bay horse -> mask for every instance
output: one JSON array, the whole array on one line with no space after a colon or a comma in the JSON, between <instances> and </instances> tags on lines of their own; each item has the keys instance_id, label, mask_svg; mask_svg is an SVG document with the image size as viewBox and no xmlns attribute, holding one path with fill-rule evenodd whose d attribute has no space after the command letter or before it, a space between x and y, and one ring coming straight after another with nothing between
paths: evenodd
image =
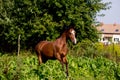
<instances>
[{"instance_id":1,"label":"bay horse","mask_svg":"<svg viewBox=\"0 0 120 80\"><path fill-rule=\"evenodd\" d=\"M52 59L52 60L56 59L59 60L62 65L63 71L64 69L64 63L66 66L66 75L68 76L69 75L68 72L68 62L66 58L67 52L68 52L67 45L67 40L70 39L75 45L77 42L75 35L76 31L75 33L74 27L70 27L64 31L61 36L54 41L41 41L35 46L35 50L38 58L39 64L40 66L41 63L45 63L48 59Z\"/></svg>"}]
</instances>

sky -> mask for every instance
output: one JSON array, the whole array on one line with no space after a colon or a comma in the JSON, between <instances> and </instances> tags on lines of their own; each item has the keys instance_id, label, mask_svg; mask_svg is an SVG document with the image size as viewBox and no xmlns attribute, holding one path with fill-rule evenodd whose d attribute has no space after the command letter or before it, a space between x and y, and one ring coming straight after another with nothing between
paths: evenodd
<instances>
[{"instance_id":1,"label":"sky","mask_svg":"<svg viewBox=\"0 0 120 80\"><path fill-rule=\"evenodd\" d=\"M99 12L105 14L105 16L103 17L97 17L97 21L102 22L106 24L112 24L117 23L115 24L120 24L120 0L103 0L103 2L112 2L112 4L110 4L111 8L103 11L101 11Z\"/></svg>"}]
</instances>

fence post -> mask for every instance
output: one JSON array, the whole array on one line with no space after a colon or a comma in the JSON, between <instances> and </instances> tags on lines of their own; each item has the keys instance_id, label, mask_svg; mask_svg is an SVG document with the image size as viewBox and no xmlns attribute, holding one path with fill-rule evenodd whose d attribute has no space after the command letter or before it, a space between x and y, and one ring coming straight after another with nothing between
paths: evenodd
<instances>
[{"instance_id":1,"label":"fence post","mask_svg":"<svg viewBox=\"0 0 120 80\"><path fill-rule=\"evenodd\" d=\"M19 57L20 51L20 37L21 35L19 33L18 38L18 50L17 54Z\"/></svg>"}]
</instances>

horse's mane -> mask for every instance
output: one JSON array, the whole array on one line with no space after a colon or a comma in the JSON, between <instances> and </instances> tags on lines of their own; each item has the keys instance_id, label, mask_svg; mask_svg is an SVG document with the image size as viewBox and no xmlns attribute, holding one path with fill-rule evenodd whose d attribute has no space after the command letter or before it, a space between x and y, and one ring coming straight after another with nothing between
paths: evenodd
<instances>
[{"instance_id":1,"label":"horse's mane","mask_svg":"<svg viewBox=\"0 0 120 80\"><path fill-rule=\"evenodd\" d=\"M60 30L60 35L61 37L62 33L66 32L70 29L72 28L75 29L74 25L75 26L76 25L72 23L68 26L64 25L61 31Z\"/></svg>"}]
</instances>

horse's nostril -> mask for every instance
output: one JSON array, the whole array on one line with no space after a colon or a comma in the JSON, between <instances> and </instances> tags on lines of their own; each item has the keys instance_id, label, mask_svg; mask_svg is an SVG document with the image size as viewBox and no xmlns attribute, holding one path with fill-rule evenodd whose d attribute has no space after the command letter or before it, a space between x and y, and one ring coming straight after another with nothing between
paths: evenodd
<instances>
[{"instance_id":1,"label":"horse's nostril","mask_svg":"<svg viewBox=\"0 0 120 80\"><path fill-rule=\"evenodd\" d=\"M72 43L75 45L76 43L77 42Z\"/></svg>"}]
</instances>

